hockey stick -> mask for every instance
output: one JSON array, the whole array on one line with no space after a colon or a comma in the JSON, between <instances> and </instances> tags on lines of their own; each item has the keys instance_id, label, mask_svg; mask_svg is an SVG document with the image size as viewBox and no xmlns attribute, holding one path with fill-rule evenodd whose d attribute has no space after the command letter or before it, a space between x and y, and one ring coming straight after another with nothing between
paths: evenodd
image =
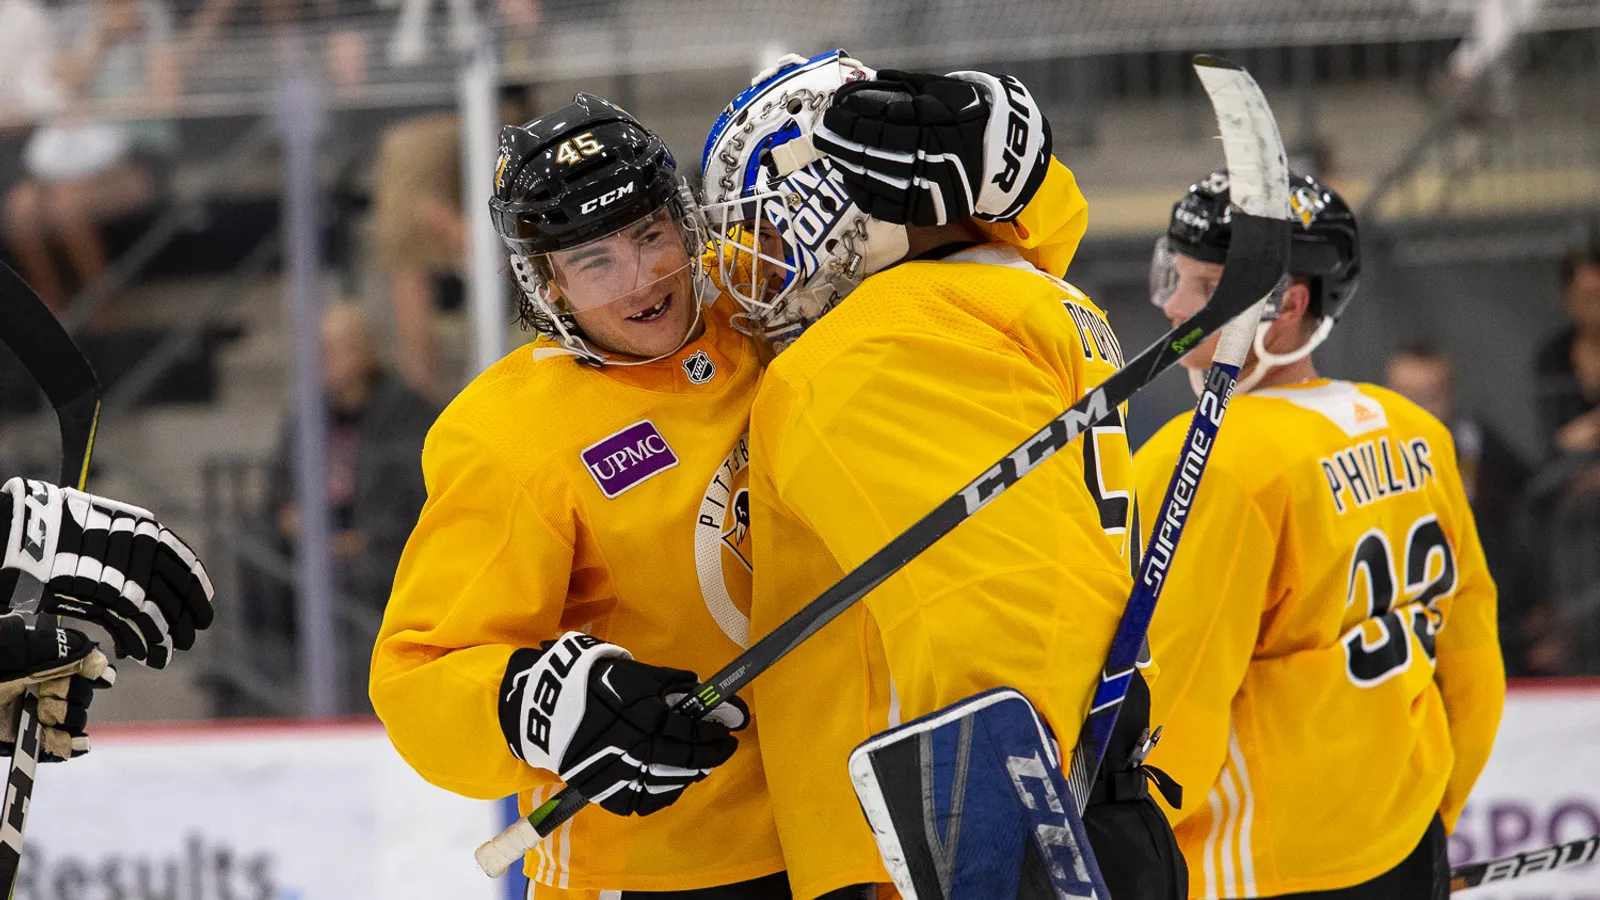
<instances>
[{"instance_id":1,"label":"hockey stick","mask_svg":"<svg viewBox=\"0 0 1600 900\"><path fill-rule=\"evenodd\" d=\"M1595 859L1597 851L1600 847L1600 835L1520 853L1496 859L1459 866L1451 870L1450 891L1459 891L1485 884L1496 883L1536 873L1554 871L1587 863Z\"/></svg>"},{"instance_id":2,"label":"hockey stick","mask_svg":"<svg viewBox=\"0 0 1600 900\"><path fill-rule=\"evenodd\" d=\"M956 494L946 500L703 683L677 708L698 718L767 669L962 522L989 503L1173 365L1176 361L1274 288L1287 264L1286 222L1244 211L1233 216L1233 238L1226 269L1210 301L1202 310L1158 340ZM490 876L498 876L589 802L570 786L480 847L475 854L480 867ZM1265 142L1276 138L1276 130L1266 136L1243 133L1259 123L1219 108L1219 125L1232 142ZM1219 58L1197 57L1196 67L1244 74L1240 67Z\"/></svg>"},{"instance_id":3,"label":"hockey stick","mask_svg":"<svg viewBox=\"0 0 1600 900\"><path fill-rule=\"evenodd\" d=\"M1137 578L1114 637L1070 763L1068 784L1082 813L1110 741L1165 580L1239 374L1253 342L1260 316L1258 307L1230 322L1222 331L1215 354L1141 562ZM1221 121L1235 117L1247 123L1244 127L1222 130L1233 210L1275 222L1274 248L1286 272L1291 232L1287 164L1275 120L1264 96L1247 71L1195 66Z\"/></svg>"},{"instance_id":4,"label":"hockey stick","mask_svg":"<svg viewBox=\"0 0 1600 900\"><path fill-rule=\"evenodd\" d=\"M62 445L60 483L82 489L85 485L100 406L100 385L91 367L64 328L30 286L12 270L0 262L0 337L46 394L56 414ZM22 697L15 724L16 739L7 774L4 800L0 810L0 874L7 898L13 896L20 868L23 834L35 779L40 737L38 686L30 686ZM36 613L44 585L31 577L21 573L9 608L26 613Z\"/></svg>"}]
</instances>

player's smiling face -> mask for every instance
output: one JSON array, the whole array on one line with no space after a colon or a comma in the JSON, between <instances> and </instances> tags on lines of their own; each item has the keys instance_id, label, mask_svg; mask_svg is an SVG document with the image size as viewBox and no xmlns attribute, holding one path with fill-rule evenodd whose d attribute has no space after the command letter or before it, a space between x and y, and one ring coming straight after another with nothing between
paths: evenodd
<instances>
[{"instance_id":1,"label":"player's smiling face","mask_svg":"<svg viewBox=\"0 0 1600 900\"><path fill-rule=\"evenodd\" d=\"M625 296L616 302L588 310L574 312L574 319L589 339L607 350L646 359L670 354L684 344L689 331L694 324L695 300L692 278L688 268L683 268Z\"/></svg>"},{"instance_id":2,"label":"player's smiling face","mask_svg":"<svg viewBox=\"0 0 1600 900\"><path fill-rule=\"evenodd\" d=\"M676 220L664 208L614 234L560 254L552 254L556 276L556 292L588 339L608 351L650 359L671 353L695 335L688 333L697 326L695 293L690 263Z\"/></svg>"},{"instance_id":3,"label":"player's smiling face","mask_svg":"<svg viewBox=\"0 0 1600 900\"><path fill-rule=\"evenodd\" d=\"M1163 312L1174 326L1198 313L1209 301L1225 269L1222 264L1206 262L1178 253L1174 262L1177 278L1176 287L1163 306ZM1221 335L1218 331L1181 359L1181 365L1187 369L1202 370L1209 368Z\"/></svg>"}]
</instances>

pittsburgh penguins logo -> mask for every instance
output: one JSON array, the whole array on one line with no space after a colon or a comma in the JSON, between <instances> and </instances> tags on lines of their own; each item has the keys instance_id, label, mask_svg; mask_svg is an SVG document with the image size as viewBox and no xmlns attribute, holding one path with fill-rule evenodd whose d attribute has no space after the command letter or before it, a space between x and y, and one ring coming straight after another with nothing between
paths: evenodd
<instances>
[{"instance_id":1,"label":"pittsburgh penguins logo","mask_svg":"<svg viewBox=\"0 0 1600 900\"><path fill-rule=\"evenodd\" d=\"M750 522L749 493L747 488L740 488L735 493L731 502L727 520L731 524L722 534L722 542L747 571L753 571L753 567L741 548L747 538Z\"/></svg>"},{"instance_id":2,"label":"pittsburgh penguins logo","mask_svg":"<svg viewBox=\"0 0 1600 900\"><path fill-rule=\"evenodd\" d=\"M497 158L495 172L494 184L496 191L504 190L504 176L505 170L510 161L510 153L509 149L502 147Z\"/></svg>"},{"instance_id":3,"label":"pittsburgh penguins logo","mask_svg":"<svg viewBox=\"0 0 1600 900\"><path fill-rule=\"evenodd\" d=\"M702 596L709 612L723 633L739 647L749 646L749 606L752 565L750 550L750 529L751 517L748 488L748 435L742 435L716 470L703 495L695 525L694 541L696 569Z\"/></svg>"},{"instance_id":4,"label":"pittsburgh penguins logo","mask_svg":"<svg viewBox=\"0 0 1600 900\"><path fill-rule=\"evenodd\" d=\"M1322 193L1318 192L1307 186L1297 186L1292 192L1290 202L1291 208L1304 227L1309 229L1316 218L1326 207L1326 198Z\"/></svg>"}]
</instances>

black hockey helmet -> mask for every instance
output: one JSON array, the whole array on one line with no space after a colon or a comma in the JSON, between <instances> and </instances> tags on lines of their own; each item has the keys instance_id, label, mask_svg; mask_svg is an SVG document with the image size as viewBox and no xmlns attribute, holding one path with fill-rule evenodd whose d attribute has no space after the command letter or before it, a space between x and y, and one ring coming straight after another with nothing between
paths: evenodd
<instances>
[{"instance_id":1,"label":"black hockey helmet","mask_svg":"<svg viewBox=\"0 0 1600 900\"><path fill-rule=\"evenodd\" d=\"M522 125L502 128L490 209L498 234L513 253L529 255L571 248L630 224L662 206L679 189L674 160L664 141L615 104L592 94L578 92L572 103Z\"/></svg>"},{"instance_id":2,"label":"black hockey helmet","mask_svg":"<svg viewBox=\"0 0 1600 900\"><path fill-rule=\"evenodd\" d=\"M1360 273L1359 233L1353 211L1337 193L1311 177L1290 172L1291 210L1299 220L1292 232L1289 274L1311 280L1311 312L1318 317L1330 315L1336 318L1355 293ZM1224 263L1231 239L1231 210L1227 169L1219 169L1189 188L1184 197L1174 205L1164 241L1166 250L1211 263Z\"/></svg>"},{"instance_id":3,"label":"black hockey helmet","mask_svg":"<svg viewBox=\"0 0 1600 900\"><path fill-rule=\"evenodd\" d=\"M579 327L574 313L619 301L657 277L664 260L674 272L687 270L694 285L695 312L683 340L700 325L700 307L709 295L699 259L707 243L696 197L676 172L674 160L664 141L623 109L596 95L578 92L571 103L520 126L502 129L490 210L497 233L510 253L511 270L520 289L519 318L525 326L551 337L584 360L601 364L637 364L654 360L621 359L594 342ZM563 263L620 241L634 249L625 255L630 263L609 269L609 277L573 276L573 266ZM648 250L619 234L638 231L640 239L653 240L663 227L673 229L680 241L652 244Z\"/></svg>"}]
</instances>

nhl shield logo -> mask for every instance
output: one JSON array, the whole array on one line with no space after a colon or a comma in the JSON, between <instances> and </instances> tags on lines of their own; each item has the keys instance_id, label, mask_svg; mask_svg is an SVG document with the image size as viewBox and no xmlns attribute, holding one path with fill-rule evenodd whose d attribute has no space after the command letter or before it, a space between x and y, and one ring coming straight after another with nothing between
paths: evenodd
<instances>
[{"instance_id":1,"label":"nhl shield logo","mask_svg":"<svg viewBox=\"0 0 1600 900\"><path fill-rule=\"evenodd\" d=\"M709 382L716 373L716 368L712 359L703 350L696 352L682 362L682 366L690 382L697 385Z\"/></svg>"}]
</instances>

